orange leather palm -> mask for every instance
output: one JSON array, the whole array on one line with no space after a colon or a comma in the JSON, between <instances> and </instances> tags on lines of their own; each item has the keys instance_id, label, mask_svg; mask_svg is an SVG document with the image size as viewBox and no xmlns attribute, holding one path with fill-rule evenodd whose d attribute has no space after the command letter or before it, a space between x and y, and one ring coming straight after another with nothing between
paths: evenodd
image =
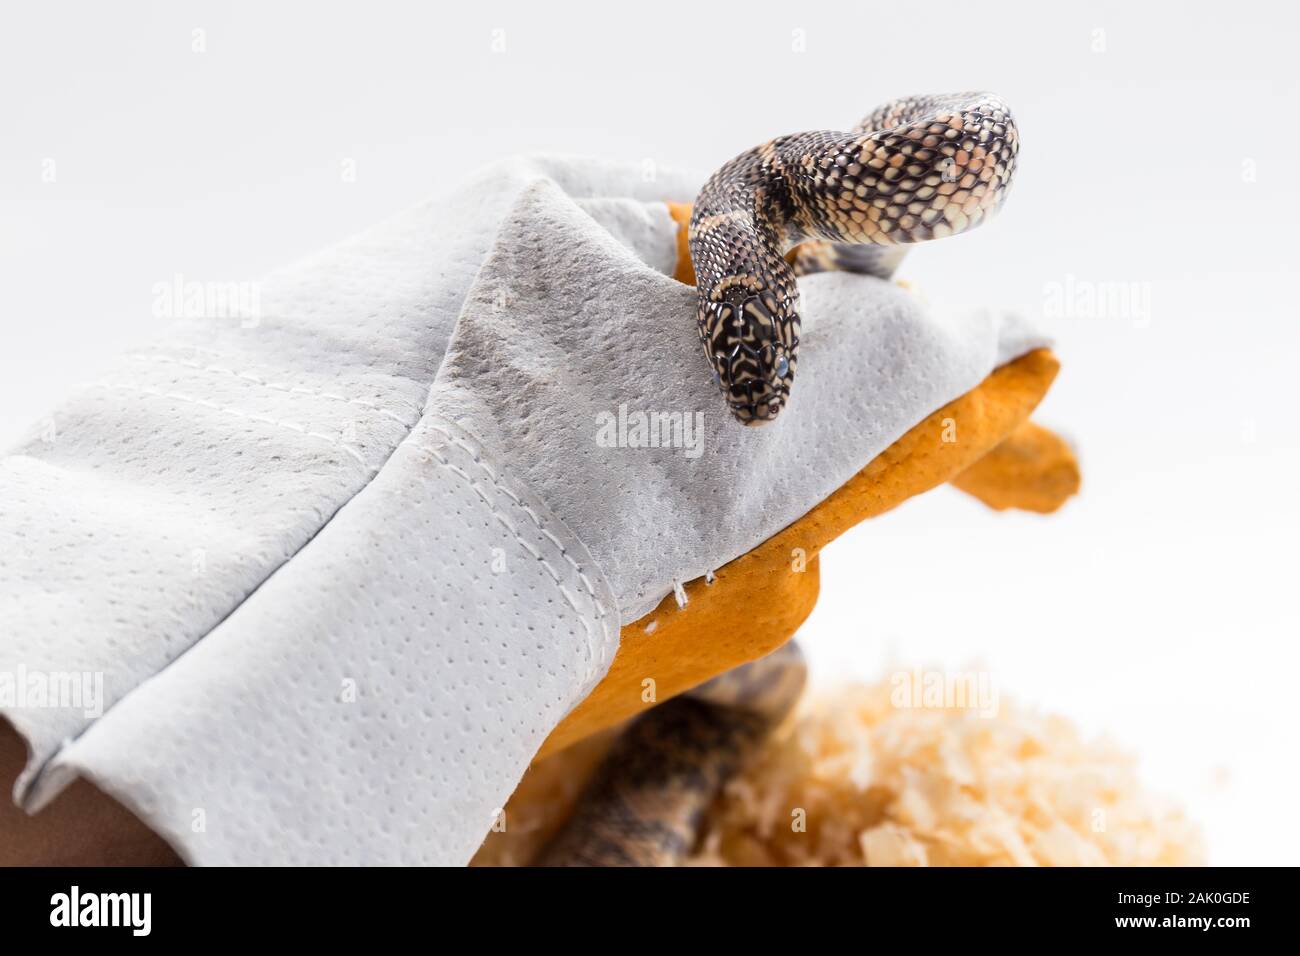
<instances>
[{"instance_id":1,"label":"orange leather palm","mask_svg":"<svg viewBox=\"0 0 1300 956\"><path fill-rule=\"evenodd\" d=\"M667 596L652 613L622 628L620 646L605 679L555 729L538 752L539 759L624 720L732 668L769 653L790 638L815 606L819 587L819 551L846 530L948 480L992 506L1053 510L1078 488L1078 468L1065 442L1026 421L1055 378L1059 365L1049 350L1036 350L996 370L977 387L929 415L863 468L856 476L792 525L717 571L712 585L700 579L685 586L688 604L680 608L674 596ZM678 226L677 280L695 284L685 235L691 206L667 204ZM989 455L1010 437L1011 448Z\"/></svg>"},{"instance_id":2,"label":"orange leather palm","mask_svg":"<svg viewBox=\"0 0 1300 956\"><path fill-rule=\"evenodd\" d=\"M681 608L670 594L647 616L622 628L620 646L605 679L553 732L538 753L542 757L691 688L724 671L764 655L788 640L811 612L818 594L818 555L822 548L849 528L967 471L1024 424L1055 378L1059 363L1048 350L1035 350L998 369L973 390L932 413L863 468L856 476L800 519L748 553L719 569L712 585L700 579L685 586L688 604ZM1002 475L1002 501L1015 501L1017 473L992 468L983 478L984 489L996 485Z\"/></svg>"}]
</instances>

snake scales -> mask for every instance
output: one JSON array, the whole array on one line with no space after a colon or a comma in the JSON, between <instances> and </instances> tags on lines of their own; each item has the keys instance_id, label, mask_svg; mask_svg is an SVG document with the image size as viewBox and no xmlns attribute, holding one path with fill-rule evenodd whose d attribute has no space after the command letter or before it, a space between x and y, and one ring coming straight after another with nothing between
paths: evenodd
<instances>
[{"instance_id":1,"label":"snake scales","mask_svg":"<svg viewBox=\"0 0 1300 956\"><path fill-rule=\"evenodd\" d=\"M1019 134L1003 101L986 92L897 99L877 109L850 133L814 132L778 137L725 163L705 184L695 203L687 234L699 292L697 329L733 415L749 426L775 419L788 399L798 359L799 331L797 276L835 268L887 278L897 266L907 244L958 234L988 218L1002 202L1015 170ZM622 735L595 774L571 816L534 861L536 865L670 865L681 862L692 850L704 815L726 781L792 708L805 681L802 657L793 642L769 656L736 669L643 715Z\"/></svg>"},{"instance_id":2,"label":"snake scales","mask_svg":"<svg viewBox=\"0 0 1300 956\"><path fill-rule=\"evenodd\" d=\"M769 655L725 673L694 690L659 705L635 720L616 742L594 774L569 818L532 863L538 866L669 866L679 864L693 851L705 814L725 784L792 709L805 685L805 664L797 645L791 641Z\"/></svg>"},{"instance_id":3,"label":"snake scales","mask_svg":"<svg viewBox=\"0 0 1300 956\"><path fill-rule=\"evenodd\" d=\"M988 218L1002 202L1015 171L1019 137L1011 114L1001 99L987 92L900 98L878 108L851 132L809 132L778 137L731 160L710 177L697 198L688 228L689 248L698 283L698 330L718 382L735 417L749 426L774 420L788 400L798 361L800 326L796 275L831 268L888 276L901 256L898 246L961 233Z\"/></svg>"}]
</instances>

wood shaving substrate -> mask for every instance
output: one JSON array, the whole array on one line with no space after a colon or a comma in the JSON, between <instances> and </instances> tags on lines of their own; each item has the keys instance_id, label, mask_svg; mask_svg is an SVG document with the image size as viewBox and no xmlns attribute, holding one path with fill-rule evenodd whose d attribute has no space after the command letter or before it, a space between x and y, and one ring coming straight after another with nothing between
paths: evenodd
<instances>
[{"instance_id":1,"label":"wood shaving substrate","mask_svg":"<svg viewBox=\"0 0 1300 956\"><path fill-rule=\"evenodd\" d=\"M788 727L774 736L747 771L731 782L707 824L702 844L691 862L696 865L1002 866L1197 865L1204 861L1201 833L1178 809L1141 791L1133 760L1105 742L1085 742L1066 719L1019 710L1003 699L996 715L987 718L974 709L894 708L888 682L870 686L854 685L816 696Z\"/></svg>"},{"instance_id":2,"label":"wood shaving substrate","mask_svg":"<svg viewBox=\"0 0 1300 956\"><path fill-rule=\"evenodd\" d=\"M1143 792L1132 759L1105 742L1085 742L1067 720L1015 708L1004 697L994 717L969 709L897 708L891 704L889 682L808 694L795 717L771 738L747 769L729 784L711 812L690 866L875 866L1200 865L1204 854L1200 830L1175 807ZM568 811L612 735L584 742L534 766L508 805L509 832L492 833L474 862L478 865L514 865L529 859Z\"/></svg>"}]
</instances>

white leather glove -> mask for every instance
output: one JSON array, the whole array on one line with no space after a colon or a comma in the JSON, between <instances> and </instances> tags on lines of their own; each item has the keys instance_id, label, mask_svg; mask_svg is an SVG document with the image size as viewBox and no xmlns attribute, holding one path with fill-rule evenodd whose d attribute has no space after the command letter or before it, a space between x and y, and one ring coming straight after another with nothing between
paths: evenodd
<instances>
[{"instance_id":1,"label":"white leather glove","mask_svg":"<svg viewBox=\"0 0 1300 956\"><path fill-rule=\"evenodd\" d=\"M799 388L778 422L757 430L737 425L719 399L695 336L694 290L672 279L677 231L661 200L689 201L695 180L584 161L528 160L498 166L442 202L429 203L267 280L258 320L188 321L120 363L56 414L53 441L37 436L0 464L0 673L103 675L103 709L0 701L33 752L15 797L36 809L80 773L129 806L192 863L465 863L547 734L598 682L618 646L620 624L639 618L674 588L746 552L806 512L924 416L1045 340L1019 322L985 313L959 322L930 314L910 293L880 279L829 273L802 281L804 336Z\"/></svg>"}]
</instances>

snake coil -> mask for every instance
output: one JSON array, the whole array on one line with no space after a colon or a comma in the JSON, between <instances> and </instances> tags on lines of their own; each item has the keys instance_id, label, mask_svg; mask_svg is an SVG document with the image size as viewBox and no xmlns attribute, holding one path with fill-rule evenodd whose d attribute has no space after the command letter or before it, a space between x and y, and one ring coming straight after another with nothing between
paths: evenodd
<instances>
[{"instance_id":1,"label":"snake coil","mask_svg":"<svg viewBox=\"0 0 1300 956\"><path fill-rule=\"evenodd\" d=\"M787 402L797 366L800 326L796 275L832 268L889 276L903 252L893 247L962 233L990 217L1003 200L1015 171L1019 135L1008 108L989 92L901 98L878 108L851 132L810 132L778 137L729 161L710 177L697 197L687 234L699 292L698 331L720 386L735 417L748 426L774 420Z\"/></svg>"}]
</instances>

